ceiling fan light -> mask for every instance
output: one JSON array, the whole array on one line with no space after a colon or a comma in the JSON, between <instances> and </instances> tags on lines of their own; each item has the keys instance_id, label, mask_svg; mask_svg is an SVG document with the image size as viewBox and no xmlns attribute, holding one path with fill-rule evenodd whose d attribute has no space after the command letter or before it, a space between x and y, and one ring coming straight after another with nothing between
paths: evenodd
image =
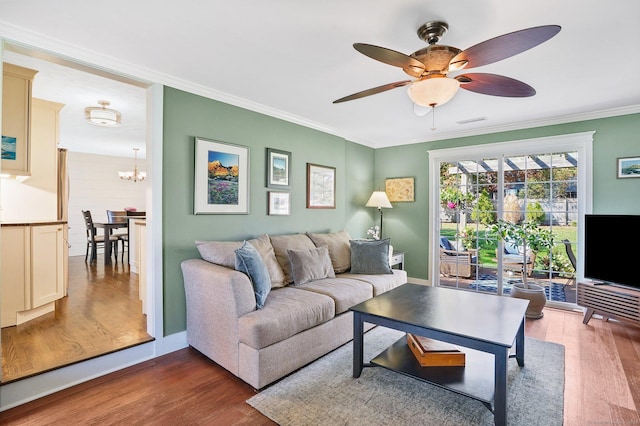
<instances>
[{"instance_id":1,"label":"ceiling fan light","mask_svg":"<svg viewBox=\"0 0 640 426\"><path fill-rule=\"evenodd\" d=\"M408 90L408 95L414 103L425 107L432 106L440 106L451 100L456 94L460 84L456 79L444 77L426 78L411 84Z\"/></svg>"},{"instance_id":2,"label":"ceiling fan light","mask_svg":"<svg viewBox=\"0 0 640 426\"><path fill-rule=\"evenodd\" d=\"M97 102L102 106L100 107L89 107L85 108L85 119L91 124L104 127L114 127L120 125L121 121L121 113L113 109L105 108L111 103L102 100Z\"/></svg>"}]
</instances>

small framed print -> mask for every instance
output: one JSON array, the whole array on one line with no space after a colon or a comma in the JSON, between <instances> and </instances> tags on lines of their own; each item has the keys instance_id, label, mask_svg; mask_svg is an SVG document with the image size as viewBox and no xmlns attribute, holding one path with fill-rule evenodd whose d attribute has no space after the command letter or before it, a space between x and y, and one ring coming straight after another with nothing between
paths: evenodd
<instances>
[{"instance_id":1,"label":"small framed print","mask_svg":"<svg viewBox=\"0 0 640 426\"><path fill-rule=\"evenodd\" d=\"M336 169L332 167L323 166L315 164L307 163L307 208L314 209L336 209L335 198L335 192L336 184L335 175Z\"/></svg>"},{"instance_id":2,"label":"small framed print","mask_svg":"<svg viewBox=\"0 0 640 426\"><path fill-rule=\"evenodd\" d=\"M290 215L290 194L286 192L277 192L270 191L268 194L268 215Z\"/></svg>"},{"instance_id":3,"label":"small framed print","mask_svg":"<svg viewBox=\"0 0 640 426\"><path fill-rule=\"evenodd\" d=\"M290 180L290 173L291 153L274 149L267 148L267 163L266 167L267 173L266 179L268 188L283 189L291 189Z\"/></svg>"},{"instance_id":4,"label":"small framed print","mask_svg":"<svg viewBox=\"0 0 640 426\"><path fill-rule=\"evenodd\" d=\"M230 144L196 137L195 142L195 169L194 200L194 214L249 214L249 147Z\"/></svg>"},{"instance_id":5,"label":"small framed print","mask_svg":"<svg viewBox=\"0 0 640 426\"><path fill-rule=\"evenodd\" d=\"M617 158L617 178L640 178L640 157L628 157L624 158Z\"/></svg>"},{"instance_id":6,"label":"small framed print","mask_svg":"<svg viewBox=\"0 0 640 426\"><path fill-rule=\"evenodd\" d=\"M390 178L385 180L385 190L390 202L415 202L414 187L414 177L404 177L402 178Z\"/></svg>"}]
</instances>

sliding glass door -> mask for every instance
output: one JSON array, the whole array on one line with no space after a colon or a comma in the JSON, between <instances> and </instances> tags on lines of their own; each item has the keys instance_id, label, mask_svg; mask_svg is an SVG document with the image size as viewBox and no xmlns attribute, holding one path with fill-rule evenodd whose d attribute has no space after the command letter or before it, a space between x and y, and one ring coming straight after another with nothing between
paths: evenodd
<instances>
[{"instance_id":1,"label":"sliding glass door","mask_svg":"<svg viewBox=\"0 0 640 426\"><path fill-rule=\"evenodd\" d=\"M544 287L547 300L562 303L575 303L576 276L580 271L573 253L580 253L581 218L584 214L586 193L590 190L590 179L584 169L590 168L582 157L590 157L590 144L567 145L560 149L552 144L515 144L508 146L502 144L488 145L480 156L458 149L429 152L432 181L432 244L432 281L437 285L472 291L502 294L509 294L514 285L526 281ZM528 226L536 232L549 233L553 236L553 243L550 247L534 244L528 246L521 241L496 238L495 225L502 220L518 227Z\"/></svg>"}]
</instances>

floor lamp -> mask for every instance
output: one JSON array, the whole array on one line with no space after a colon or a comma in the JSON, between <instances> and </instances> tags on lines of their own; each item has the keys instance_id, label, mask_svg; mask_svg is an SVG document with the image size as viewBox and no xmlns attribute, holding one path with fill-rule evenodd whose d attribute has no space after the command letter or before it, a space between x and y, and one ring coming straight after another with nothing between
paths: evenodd
<instances>
[{"instance_id":1,"label":"floor lamp","mask_svg":"<svg viewBox=\"0 0 640 426\"><path fill-rule=\"evenodd\" d=\"M374 191L369 199L366 204L367 207L376 207L380 213L380 239L382 239L382 235L383 215L382 208L393 208L386 194L386 192L382 191Z\"/></svg>"}]
</instances>

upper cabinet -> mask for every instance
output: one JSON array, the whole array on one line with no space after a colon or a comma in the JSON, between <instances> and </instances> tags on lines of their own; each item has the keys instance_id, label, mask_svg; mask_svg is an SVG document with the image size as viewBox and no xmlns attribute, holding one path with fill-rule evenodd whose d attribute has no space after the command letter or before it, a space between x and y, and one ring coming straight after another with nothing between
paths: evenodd
<instances>
[{"instance_id":1,"label":"upper cabinet","mask_svg":"<svg viewBox=\"0 0 640 426\"><path fill-rule=\"evenodd\" d=\"M2 110L2 156L0 170L2 174L25 176L30 176L30 147L31 95L32 82L37 71L7 63L3 63Z\"/></svg>"}]
</instances>

